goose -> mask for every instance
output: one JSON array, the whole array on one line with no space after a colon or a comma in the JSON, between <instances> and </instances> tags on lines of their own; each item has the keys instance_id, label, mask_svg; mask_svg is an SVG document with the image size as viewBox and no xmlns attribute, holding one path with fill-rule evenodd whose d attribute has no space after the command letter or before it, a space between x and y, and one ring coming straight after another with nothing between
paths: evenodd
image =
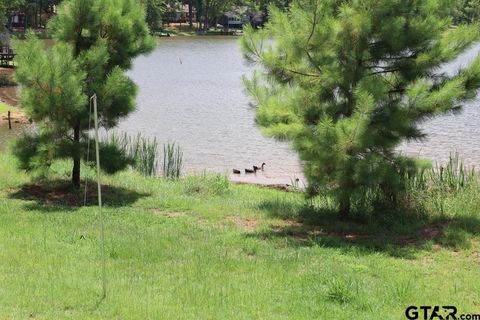
<instances>
[{"instance_id":1,"label":"goose","mask_svg":"<svg viewBox=\"0 0 480 320\"><path fill-rule=\"evenodd\" d=\"M264 166L267 164L265 163L261 163L263 164L259 167L255 166L253 166L253 169L256 171L260 171L258 170L264 171Z\"/></svg>"},{"instance_id":2,"label":"goose","mask_svg":"<svg viewBox=\"0 0 480 320\"><path fill-rule=\"evenodd\" d=\"M233 174L241 174L241 171L237 169L233 169Z\"/></svg>"},{"instance_id":3,"label":"goose","mask_svg":"<svg viewBox=\"0 0 480 320\"><path fill-rule=\"evenodd\" d=\"M253 169L245 169L245 173L248 173L246 174L251 173L256 173L257 170Z\"/></svg>"}]
</instances>

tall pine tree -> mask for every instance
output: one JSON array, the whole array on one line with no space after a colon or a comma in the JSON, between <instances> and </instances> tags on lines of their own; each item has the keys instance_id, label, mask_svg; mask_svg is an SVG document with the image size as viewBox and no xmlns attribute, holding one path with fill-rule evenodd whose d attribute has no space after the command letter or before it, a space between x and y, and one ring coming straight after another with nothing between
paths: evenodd
<instances>
[{"instance_id":1,"label":"tall pine tree","mask_svg":"<svg viewBox=\"0 0 480 320\"><path fill-rule=\"evenodd\" d=\"M252 78L246 81L247 87L258 106L256 121L268 135L291 141L304 163L304 170L309 183L309 191L313 194L324 192L333 195L338 201L340 218L348 218L354 199L365 199L368 194L380 194L383 201L395 202L404 185L402 177L416 169L416 162L395 152L396 147L403 141L422 139L425 135L418 124L429 118L456 110L465 102L474 98L480 83L480 58L476 58L469 66L453 75L442 73L440 67L458 56L480 37L478 25L452 27L452 22L448 14L452 2L431 0L295 0L287 13L272 8L271 22L264 30L257 32L249 28L242 42L246 59L260 67Z\"/></svg>"},{"instance_id":2,"label":"tall pine tree","mask_svg":"<svg viewBox=\"0 0 480 320\"><path fill-rule=\"evenodd\" d=\"M90 138L88 133L90 113L89 98L94 94L98 96L99 120L101 127L108 129L116 126L119 120L126 116L135 109L136 86L123 72L131 67L133 58L152 49L154 44L145 21L145 9L135 0L65 0L59 9L58 15L49 25L55 37L55 45L48 49L43 49L43 45L31 34L26 42L17 44L19 66L16 73L17 80L22 86L22 104L28 116L36 122L38 129L35 134L26 136L19 140L14 151L24 169L48 168L55 159L68 159L73 159L72 182L75 187L80 187L80 175L81 159L86 153L86 141ZM101 155L109 159L103 163L105 171L112 173L125 167L128 161L121 151L110 145L101 145Z\"/></svg>"}]
</instances>

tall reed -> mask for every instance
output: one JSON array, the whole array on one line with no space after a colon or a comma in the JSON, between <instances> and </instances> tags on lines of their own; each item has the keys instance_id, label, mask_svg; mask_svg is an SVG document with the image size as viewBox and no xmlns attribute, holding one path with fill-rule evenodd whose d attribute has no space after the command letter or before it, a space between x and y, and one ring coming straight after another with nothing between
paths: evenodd
<instances>
[{"instance_id":1,"label":"tall reed","mask_svg":"<svg viewBox=\"0 0 480 320\"><path fill-rule=\"evenodd\" d=\"M158 173L159 169L158 150L158 144L156 138L152 140L143 137L136 140L136 151L137 153L135 158L136 162L137 170L141 173L146 176L154 176Z\"/></svg>"},{"instance_id":2,"label":"tall reed","mask_svg":"<svg viewBox=\"0 0 480 320\"><path fill-rule=\"evenodd\" d=\"M431 180L434 185L447 191L453 192L457 192L472 186L478 183L477 175L474 168L467 168L464 164L460 159L457 152L454 156L450 155L448 163L444 166L439 166L437 162L436 167L431 175Z\"/></svg>"},{"instance_id":3,"label":"tall reed","mask_svg":"<svg viewBox=\"0 0 480 320\"><path fill-rule=\"evenodd\" d=\"M408 186L407 188L412 191L419 190L423 190L427 189L433 191L444 193L456 193L471 187L478 186L478 176L474 168L468 168L460 159L458 153L453 154L455 155L450 154L448 162L444 165L436 164L435 167L428 169L421 169L414 175L407 179Z\"/></svg>"},{"instance_id":4,"label":"tall reed","mask_svg":"<svg viewBox=\"0 0 480 320\"><path fill-rule=\"evenodd\" d=\"M179 146L174 142L169 142L164 145L163 166L162 170L163 172L163 176L168 179L176 180L180 178L183 166L183 152Z\"/></svg>"},{"instance_id":5,"label":"tall reed","mask_svg":"<svg viewBox=\"0 0 480 320\"><path fill-rule=\"evenodd\" d=\"M111 144L115 145L118 149L122 150L133 162L133 168L145 176L155 176L159 171L158 143L156 138L151 139L143 136L140 133L133 137L125 133L117 136L114 132L107 141Z\"/></svg>"}]
</instances>

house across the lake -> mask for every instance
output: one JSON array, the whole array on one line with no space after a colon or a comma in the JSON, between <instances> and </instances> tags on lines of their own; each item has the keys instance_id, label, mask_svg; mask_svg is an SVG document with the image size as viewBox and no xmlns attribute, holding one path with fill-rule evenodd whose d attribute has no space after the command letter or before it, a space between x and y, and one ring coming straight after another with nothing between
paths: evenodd
<instances>
[{"instance_id":1,"label":"house across the lake","mask_svg":"<svg viewBox=\"0 0 480 320\"><path fill-rule=\"evenodd\" d=\"M23 13L19 12L16 12L11 15L10 14L8 26L9 30L13 31L20 30L25 30L28 26L28 22L27 15Z\"/></svg>"},{"instance_id":2,"label":"house across the lake","mask_svg":"<svg viewBox=\"0 0 480 320\"><path fill-rule=\"evenodd\" d=\"M170 5L167 5L167 12L169 12L168 16L169 16L168 22L175 23L185 23L189 21L190 14L189 11L189 7L187 4L183 4L175 7L171 7ZM195 22L197 21L197 12L196 8L192 6L192 21Z\"/></svg>"},{"instance_id":3,"label":"house across the lake","mask_svg":"<svg viewBox=\"0 0 480 320\"><path fill-rule=\"evenodd\" d=\"M222 19L221 24L226 28L239 29L243 28L243 26L250 23L250 18L248 14L247 13L247 7L246 7L236 6L238 7L233 7L231 11L227 12Z\"/></svg>"},{"instance_id":4,"label":"house across the lake","mask_svg":"<svg viewBox=\"0 0 480 320\"><path fill-rule=\"evenodd\" d=\"M30 8L25 11L19 10L10 12L8 15L7 28L11 31L25 31L30 28L35 29L45 29L46 25L51 18L56 14L56 6L52 6L48 11L44 11L38 12Z\"/></svg>"}]
</instances>

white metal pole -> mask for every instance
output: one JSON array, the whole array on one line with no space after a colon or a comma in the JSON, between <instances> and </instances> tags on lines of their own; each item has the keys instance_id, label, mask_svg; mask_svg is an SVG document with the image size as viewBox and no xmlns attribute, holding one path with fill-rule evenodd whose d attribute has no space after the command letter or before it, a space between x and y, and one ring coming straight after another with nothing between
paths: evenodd
<instances>
[{"instance_id":1,"label":"white metal pole","mask_svg":"<svg viewBox=\"0 0 480 320\"><path fill-rule=\"evenodd\" d=\"M102 206L101 181L100 166L99 145L98 122L97 98L96 94L92 97L93 101L94 111L95 133L96 156L97 172L98 199L100 217L101 233L101 248L102 270L102 288L103 298L107 297L106 296L106 289L107 285L106 280L106 273L105 250L104 223L104 220Z\"/></svg>"}]
</instances>

